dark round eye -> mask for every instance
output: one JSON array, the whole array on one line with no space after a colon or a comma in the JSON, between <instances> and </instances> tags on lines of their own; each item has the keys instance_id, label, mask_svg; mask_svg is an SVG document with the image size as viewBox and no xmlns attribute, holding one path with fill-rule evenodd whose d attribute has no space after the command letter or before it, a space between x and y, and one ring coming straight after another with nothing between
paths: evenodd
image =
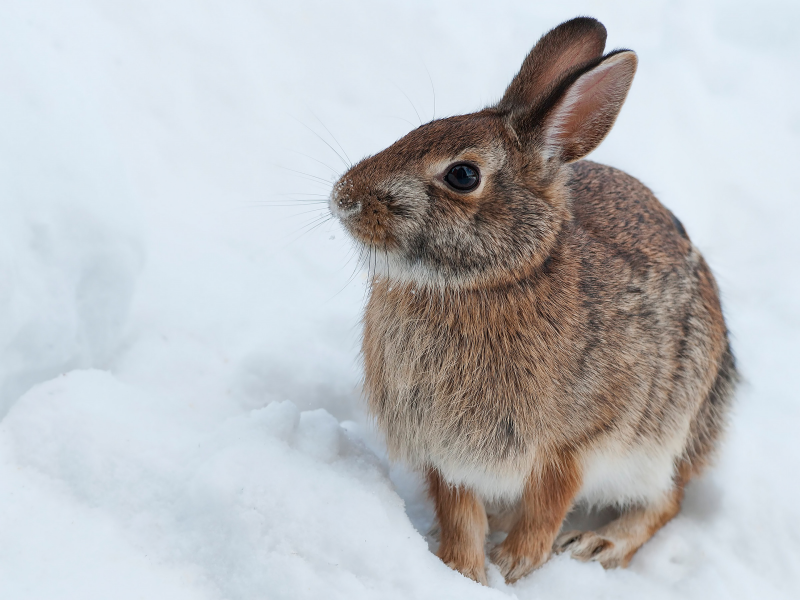
<instances>
[{"instance_id":1,"label":"dark round eye","mask_svg":"<svg viewBox=\"0 0 800 600\"><path fill-rule=\"evenodd\" d=\"M480 177L477 168L467 164L461 163L453 166L444 177L447 184L458 191L471 191L475 189L480 182Z\"/></svg>"}]
</instances>

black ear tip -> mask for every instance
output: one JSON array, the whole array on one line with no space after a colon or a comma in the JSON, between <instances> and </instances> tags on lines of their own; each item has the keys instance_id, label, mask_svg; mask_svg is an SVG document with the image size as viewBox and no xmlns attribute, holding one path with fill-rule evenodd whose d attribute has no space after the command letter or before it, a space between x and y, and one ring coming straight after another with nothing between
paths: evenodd
<instances>
[{"instance_id":1,"label":"black ear tip","mask_svg":"<svg viewBox=\"0 0 800 600\"><path fill-rule=\"evenodd\" d=\"M579 23L585 26L598 26L603 27L602 23L596 19L592 17L588 16L579 16L565 22L566 23L573 23L577 24Z\"/></svg>"},{"instance_id":2,"label":"black ear tip","mask_svg":"<svg viewBox=\"0 0 800 600\"><path fill-rule=\"evenodd\" d=\"M565 28L575 33L593 31L597 35L601 37L604 41L607 36L607 31L604 25L595 18L587 16L579 16L560 24L557 29Z\"/></svg>"},{"instance_id":3,"label":"black ear tip","mask_svg":"<svg viewBox=\"0 0 800 600\"><path fill-rule=\"evenodd\" d=\"M602 59L603 63L604 62L614 56L623 55L619 57L634 67L632 68L635 70L638 64L638 56L635 51L625 48L620 48L612 51L606 54Z\"/></svg>"}]
</instances>

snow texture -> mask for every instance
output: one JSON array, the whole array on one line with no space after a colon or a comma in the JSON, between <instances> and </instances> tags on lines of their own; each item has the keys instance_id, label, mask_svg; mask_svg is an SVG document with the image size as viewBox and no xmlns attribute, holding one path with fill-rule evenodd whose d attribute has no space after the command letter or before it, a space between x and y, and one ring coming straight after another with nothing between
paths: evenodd
<instances>
[{"instance_id":1,"label":"snow texture","mask_svg":"<svg viewBox=\"0 0 800 600\"><path fill-rule=\"evenodd\" d=\"M292 2L153 0L5 0L0 7L0 596L4 600L339 598L800 598L800 406L797 393L800 332L800 151L800 35L800 4L792 0L751 1L558 2ZM429 550L433 516L418 475L386 461L382 443L364 416L359 387L358 341L365 288L348 241L335 223L313 220L326 214L322 201L343 165L332 149L356 159L384 148L422 120L475 110L498 98L539 34L579 13L597 17L609 28L609 47L633 47L641 58L638 74L614 131L592 157L640 177L679 216L717 275L744 381L720 464L688 489L683 511L637 554L629 569L609 571L562 556L510 587L490 565L488 589L447 568Z\"/></svg>"}]
</instances>

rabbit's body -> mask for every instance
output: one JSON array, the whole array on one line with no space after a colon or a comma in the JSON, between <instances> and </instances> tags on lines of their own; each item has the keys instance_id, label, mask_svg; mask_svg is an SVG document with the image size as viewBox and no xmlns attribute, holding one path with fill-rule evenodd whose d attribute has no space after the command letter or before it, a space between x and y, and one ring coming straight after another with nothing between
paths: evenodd
<instances>
[{"instance_id":1,"label":"rabbit's body","mask_svg":"<svg viewBox=\"0 0 800 600\"><path fill-rule=\"evenodd\" d=\"M610 566L626 565L637 549L679 510L684 485L708 460L722 431L736 376L714 278L678 220L637 180L613 168L578 160L595 148L611 128L634 76L637 56L628 50L602 55L606 30L594 19L578 18L563 24L540 39L497 105L474 114L447 118L422 125L382 152L353 166L334 187L329 206L361 246L373 274L364 330L365 387L370 409L387 440L390 455L426 472L441 531L440 558L466 575L485 583L483 547L487 525L484 501L517 505L507 538L492 550L492 557L510 582L542 564L554 549ZM621 516L598 531L557 535L567 511L579 501L623 507Z\"/></svg>"},{"instance_id":2,"label":"rabbit's body","mask_svg":"<svg viewBox=\"0 0 800 600\"><path fill-rule=\"evenodd\" d=\"M678 462L703 460L689 434L692 424L715 381L727 344L716 288L707 266L671 213L640 182L617 170L585 161L571 166L571 177L561 189L574 217L565 223L545 263L523 280L487 289L440 289L382 279L375 282L365 317L364 351L368 405L386 436L390 454L419 468L436 467L449 484L469 486L487 500L517 500L531 472L567 449L578 454L583 481L580 497L592 503L629 503L658 496L671 488ZM722 422L714 419L698 427L713 438Z\"/></svg>"}]
</instances>

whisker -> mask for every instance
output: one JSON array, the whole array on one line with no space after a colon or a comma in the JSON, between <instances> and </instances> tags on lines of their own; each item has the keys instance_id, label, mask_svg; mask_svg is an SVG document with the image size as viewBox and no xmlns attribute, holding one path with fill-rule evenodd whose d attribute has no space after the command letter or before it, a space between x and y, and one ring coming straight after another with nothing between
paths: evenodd
<instances>
[{"instance_id":1,"label":"whisker","mask_svg":"<svg viewBox=\"0 0 800 600\"><path fill-rule=\"evenodd\" d=\"M273 165L284 170L292 172L324 183L328 185L332 185L331 181L322 177L321 177L291 168L285 167L281 165Z\"/></svg>"},{"instance_id":2,"label":"whisker","mask_svg":"<svg viewBox=\"0 0 800 600\"><path fill-rule=\"evenodd\" d=\"M330 130L312 110L311 113L329 134L334 140L337 145L347 159L352 167L352 162L344 149L335 136Z\"/></svg>"},{"instance_id":3,"label":"whisker","mask_svg":"<svg viewBox=\"0 0 800 600\"><path fill-rule=\"evenodd\" d=\"M362 302L366 302L368 293L371 286L371 267L372 261L373 249L374 235L370 242L369 248L369 252L367 260L367 279L365 287L364 294L362 297Z\"/></svg>"},{"instance_id":4,"label":"whisker","mask_svg":"<svg viewBox=\"0 0 800 600\"><path fill-rule=\"evenodd\" d=\"M323 205L327 205L329 201L325 200L299 199L288 201L271 201L267 200L257 201L253 201L243 204L243 206L252 207L274 206L275 207L296 207L299 205L310 205L314 204Z\"/></svg>"},{"instance_id":5,"label":"whisker","mask_svg":"<svg viewBox=\"0 0 800 600\"><path fill-rule=\"evenodd\" d=\"M325 180L320 180L320 178L314 178L304 174L296 174L293 176L303 179L316 185L321 186L325 190L330 190L332 186L331 182L325 182ZM326 194L319 194L322 195L328 195Z\"/></svg>"},{"instance_id":6,"label":"whisker","mask_svg":"<svg viewBox=\"0 0 800 600\"><path fill-rule=\"evenodd\" d=\"M373 261L376 255L376 251L373 242L371 242L370 251L370 257L367 274L368 276L367 280L370 282L374 276L374 272Z\"/></svg>"},{"instance_id":7,"label":"whisker","mask_svg":"<svg viewBox=\"0 0 800 600\"><path fill-rule=\"evenodd\" d=\"M294 203L279 203L268 201L252 201L228 207L226 210L232 212L256 209L273 209L284 208L305 209L317 203L317 206L309 210L303 210L299 212L293 211L292 214L280 216L280 220L296 217L300 215L323 211L327 211L327 202L317 201L309 202L297 201Z\"/></svg>"},{"instance_id":8,"label":"whisker","mask_svg":"<svg viewBox=\"0 0 800 600\"><path fill-rule=\"evenodd\" d=\"M324 210L326 213L328 212L326 207L319 207L317 208L296 213L290 216L299 216L308 214L317 213Z\"/></svg>"},{"instance_id":9,"label":"whisker","mask_svg":"<svg viewBox=\"0 0 800 600\"><path fill-rule=\"evenodd\" d=\"M430 82L433 95L433 116L432 121L436 119L436 98L435 89L432 78L430 72L425 64L423 63L425 69L428 76Z\"/></svg>"},{"instance_id":10,"label":"whisker","mask_svg":"<svg viewBox=\"0 0 800 600\"><path fill-rule=\"evenodd\" d=\"M328 215L320 215L320 216L312 218L298 228L290 232L289 231L289 235L293 235L299 233L305 233L305 230L310 227L325 219L331 217Z\"/></svg>"},{"instance_id":11,"label":"whisker","mask_svg":"<svg viewBox=\"0 0 800 600\"><path fill-rule=\"evenodd\" d=\"M314 229L334 217L330 215L327 216L323 216L313 219L307 224L292 232L289 235L300 233L283 247L285 248L294 243Z\"/></svg>"},{"instance_id":12,"label":"whisker","mask_svg":"<svg viewBox=\"0 0 800 600\"><path fill-rule=\"evenodd\" d=\"M420 126L422 125L422 122L419 114L414 104L405 92L396 84L394 85L408 101L411 105L415 113L418 118Z\"/></svg>"},{"instance_id":13,"label":"whisker","mask_svg":"<svg viewBox=\"0 0 800 600\"><path fill-rule=\"evenodd\" d=\"M357 246L359 250L358 255L355 266L351 274L345 283L340 290L336 292L332 298L334 298L343 292L352 282L355 278L358 272L359 267L362 262L363 254L365 247L365 245L357 241Z\"/></svg>"},{"instance_id":14,"label":"whisker","mask_svg":"<svg viewBox=\"0 0 800 600\"><path fill-rule=\"evenodd\" d=\"M331 149L339 158L345 165L349 169L351 166L334 147L315 131L310 127L295 117L290 117L305 127L317 137Z\"/></svg>"},{"instance_id":15,"label":"whisker","mask_svg":"<svg viewBox=\"0 0 800 600\"><path fill-rule=\"evenodd\" d=\"M265 202L263 203L255 203L248 205L244 205L240 208L296 208L304 206L309 204L309 203L289 204L276 204ZM320 205L314 210L322 210L326 207L324 205Z\"/></svg>"},{"instance_id":16,"label":"whisker","mask_svg":"<svg viewBox=\"0 0 800 600\"><path fill-rule=\"evenodd\" d=\"M384 118L389 118L401 120L409 124L412 128L416 128L416 126L410 121L409 120L402 117L393 116L389 115L378 115Z\"/></svg>"},{"instance_id":17,"label":"whisker","mask_svg":"<svg viewBox=\"0 0 800 600\"><path fill-rule=\"evenodd\" d=\"M384 242L384 248L383 248L386 266L386 273L387 287L388 289L390 279L389 278L389 260L388 253L386 250L386 246Z\"/></svg>"},{"instance_id":18,"label":"whisker","mask_svg":"<svg viewBox=\"0 0 800 600\"><path fill-rule=\"evenodd\" d=\"M313 196L324 197L326 198L330 196L325 194L319 194L299 192L294 192L290 193L272 194L274 196Z\"/></svg>"},{"instance_id":19,"label":"whisker","mask_svg":"<svg viewBox=\"0 0 800 600\"><path fill-rule=\"evenodd\" d=\"M328 214L323 214L310 218L312 219L305 224L301 229L308 227L322 221L332 218L332 215Z\"/></svg>"},{"instance_id":20,"label":"whisker","mask_svg":"<svg viewBox=\"0 0 800 600\"><path fill-rule=\"evenodd\" d=\"M329 169L335 176L339 177L340 173L335 169L331 167L327 164L307 154L294 150L290 150L290 152L301 155L322 165Z\"/></svg>"},{"instance_id":21,"label":"whisker","mask_svg":"<svg viewBox=\"0 0 800 600\"><path fill-rule=\"evenodd\" d=\"M317 209L309 211L305 211L298 213L294 213L289 215L285 215L275 220L279 221L285 221L291 219L295 219L301 216L319 212L322 209ZM313 217L313 222L317 222L315 221L325 215L320 215L317 217ZM308 226L308 223L301 228Z\"/></svg>"},{"instance_id":22,"label":"whisker","mask_svg":"<svg viewBox=\"0 0 800 600\"><path fill-rule=\"evenodd\" d=\"M305 235L309 233L315 229L323 225L329 221L333 218L329 216L328 218L324 219L303 233L302 235Z\"/></svg>"}]
</instances>

